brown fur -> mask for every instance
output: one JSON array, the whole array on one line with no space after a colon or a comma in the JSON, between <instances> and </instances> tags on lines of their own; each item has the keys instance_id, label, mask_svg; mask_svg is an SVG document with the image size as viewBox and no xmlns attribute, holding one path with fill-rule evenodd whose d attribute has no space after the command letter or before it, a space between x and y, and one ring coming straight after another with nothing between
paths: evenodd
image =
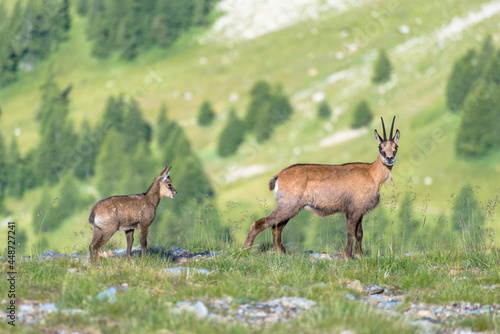
<instances>
[{"instance_id":1,"label":"brown fur","mask_svg":"<svg viewBox=\"0 0 500 334\"><path fill-rule=\"evenodd\" d=\"M97 261L99 249L107 242L116 231L121 230L125 231L127 242L127 259L130 259L132 246L134 239L133 234L135 229L139 229L139 235L142 253L144 257L147 246L147 237L148 229L155 217L157 207L162 197L167 197L174 198L177 192L173 186L169 174L170 169L167 165L154 181L146 192L142 194L123 196L114 196L103 199L96 203L91 210L89 217L89 223L94 226L94 231L93 238L89 247L91 261Z\"/></svg>"},{"instance_id":2,"label":"brown fur","mask_svg":"<svg viewBox=\"0 0 500 334\"><path fill-rule=\"evenodd\" d=\"M296 215L301 209L305 209L318 216L323 217L337 213L345 213L348 233L348 240L345 252L347 258L352 258L352 248L355 236L357 238L355 256L362 256L361 242L363 237L362 222L363 215L377 206L379 201L379 190L390 175L397 151L397 143L400 135L398 129L393 139L386 140L384 125L384 139L381 138L375 129L375 136L379 144L379 156L374 163L351 163L340 165L304 164L298 164L287 167L274 176L270 181L269 188L275 191L277 204L275 209L268 216L253 222L248 235L244 243L244 247L251 247L257 235L268 227L272 227L273 240L276 251L281 252L285 251L281 242L281 234L288 221Z\"/></svg>"}]
</instances>

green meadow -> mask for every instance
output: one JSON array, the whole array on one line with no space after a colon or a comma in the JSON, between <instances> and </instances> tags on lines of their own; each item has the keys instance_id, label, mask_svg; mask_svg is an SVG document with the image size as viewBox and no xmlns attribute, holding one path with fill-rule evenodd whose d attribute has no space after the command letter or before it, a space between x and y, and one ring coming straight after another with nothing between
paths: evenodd
<instances>
[{"instance_id":1,"label":"green meadow","mask_svg":"<svg viewBox=\"0 0 500 334\"><path fill-rule=\"evenodd\" d=\"M210 27L190 29L167 49L153 46L128 62L115 53L102 60L91 56L91 44L86 35L86 17L79 16L72 4L69 38L30 72L20 72L17 81L0 90L0 130L7 145L15 135L22 155L35 147L40 139L38 113L42 99L40 87L51 70L59 87L73 86L69 98L69 116L78 132L85 119L94 127L101 120L108 98L122 93L137 99L144 118L151 124L154 138L159 134L156 124L162 104L167 106L169 118L181 125L215 192L215 196L184 213L182 222L194 228L177 236L162 220L149 235L149 246L184 247L192 251L221 250L225 253L207 261L188 262L188 266L208 269L212 274L169 276L163 270L177 265L154 256L135 257L129 262L119 258L104 259L95 267L83 260L32 261L20 255L36 257L48 250L63 253L86 252L93 233L87 219L92 205L102 197L95 177L77 182L78 191L87 201L70 216L60 221L56 230L43 231L44 218L61 194L60 184L27 190L21 198L7 197L3 204L0 246L5 249L8 221L16 221L16 229L26 234L26 240L17 249L17 292L23 299L55 303L59 309L83 309L79 314L53 313L42 322L15 328L18 333L70 331L85 333L299 332L410 333L424 330L404 314L412 304L444 305L465 302L487 305L498 303L500 278L498 195L500 191L500 151L470 160L457 156L455 146L462 114L448 111L444 90L455 61L472 48L479 50L486 36L491 35L497 51L500 46L498 15L486 15L489 2L460 0L404 2L365 0L340 10L332 9L252 39L223 37ZM388 122L395 115L401 138L392 177L381 189L380 206L364 217L364 258L357 260L312 261L304 251L341 253L346 243L345 219L339 215L322 219L301 211L284 229L283 242L290 254L283 256L273 254L271 230L263 232L256 240L255 249L245 252L239 249L253 221L270 213L275 203L267 182L284 167L296 163L322 163L373 162L378 154L373 129L381 130L380 116ZM222 159L217 153L217 142L232 107L242 120L249 105L251 87L259 80L281 85L295 110L290 119L276 127L270 139L262 144L250 133L234 155ZM221 323L199 318L192 314L172 312L177 302L230 298L255 302L286 296L303 297L317 302L315 307L286 322L263 327L239 323ZM357 279L364 288L377 285L397 293L403 300L392 315L363 302L367 295L348 286ZM494 333L499 331L498 312L440 322L438 332L450 332L458 328ZM385 49L393 67L391 81L377 86L371 82L374 62L379 49ZM354 132L351 126L355 106L364 98L375 116L368 126ZM208 99L216 113L213 124L202 128L196 121L199 107ZM127 283L128 289L120 290L115 303L106 303L93 298L105 289ZM328 119L318 119L316 96L325 96L334 114ZM126 247L124 235L119 232L103 247L104 251ZM156 162L169 154L153 139L150 153ZM40 213L34 212L48 188L53 199ZM162 161L146 177L152 180L168 161ZM159 209L167 213L172 199L162 199ZM170 171L175 187L176 165ZM6 291L7 283L1 279L0 291ZM11 328L2 320L0 332ZM219 232L222 225L231 236ZM224 14L214 14L214 23ZM137 193L147 191L147 182ZM463 188L470 189L469 196L464 196Z\"/></svg>"}]
</instances>

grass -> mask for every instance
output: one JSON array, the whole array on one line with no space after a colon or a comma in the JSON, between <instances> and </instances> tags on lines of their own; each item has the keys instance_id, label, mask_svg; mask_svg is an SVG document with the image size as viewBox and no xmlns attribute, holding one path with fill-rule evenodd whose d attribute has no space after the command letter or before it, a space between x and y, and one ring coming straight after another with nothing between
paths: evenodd
<instances>
[{"instance_id":1,"label":"grass","mask_svg":"<svg viewBox=\"0 0 500 334\"><path fill-rule=\"evenodd\" d=\"M0 127L8 143L14 129L21 128L20 147L25 152L37 143L38 127L35 117L40 100L39 88L48 67L52 65L61 88L72 83L70 111L77 129L85 117L95 124L101 116L107 98L113 94L145 91L139 99L146 118L154 125L162 102L166 102L170 116L183 125L196 153L200 156L217 192L216 207L223 213L222 220L228 224L234 223L235 244L241 243L252 220L264 216L273 208L274 200L267 187L268 180L284 166L297 162L334 163L375 160L377 152L371 131L355 140L328 147L319 147L320 140L350 126L352 107L364 97L378 116L397 116L396 126L401 130L400 148L393 175L396 184L381 189L381 206L391 214L389 219L398 222L392 206L398 206L397 198L410 187L417 195L417 205L422 205L428 198L427 224L424 228L429 234L440 227L438 218L450 212L450 194L455 193L466 183L482 187L477 197L484 203L495 196L500 188L498 175L500 152L476 161L462 161L455 157L454 144L460 119L445 110L444 89L454 59L471 47L478 48L483 37L490 33L498 40L498 20L494 17L464 30L460 39L449 39L439 46L433 38L433 32L452 21L453 17L465 17L469 11L478 11L483 1L452 0L445 4L430 0L399 4L396 14L389 17L378 32L371 33L367 30L377 13L383 13L395 3L389 0L365 2L362 7L354 7L341 15L333 12L253 40L229 44L210 42L199 44L203 31L194 31L182 38L170 50L150 49L132 62L121 61L116 54L102 61L89 56L91 45L85 38L85 19L73 14L69 40L61 45L55 53L32 72L21 74L17 83L0 91L2 114ZM215 153L216 141L229 107L228 96L235 91L241 98L234 104L240 116L245 112L250 86L260 78L283 84L285 91L294 99L295 113L291 120L278 128L269 142L259 146L251 136L236 155L226 159L219 159ZM90 232L87 228L88 208L65 220L57 231L45 235L51 250L72 252L75 245L90 238ZM320 252L332 246L331 220L319 220L309 215L289 224L304 224L308 229L306 234L290 241L289 226L284 233L284 240L295 244L299 250L309 246ZM20 228L25 229L31 242L40 236L32 228L33 210L41 195L40 189L30 191L20 200L8 199L5 206ZM379 48L386 48L394 68L394 85L380 89L369 82L373 60ZM315 118L316 107L309 97L297 98L302 91L324 92L331 106L342 110L338 120L322 121ZM193 118L204 99L211 100L217 114L214 124L207 128L199 128ZM261 164L267 168L265 173L227 183L220 180L235 168ZM377 228L372 220L365 224L365 230L370 229L374 247L369 253L374 256L379 248L375 243ZM426 41L420 46L401 51L397 47L420 36ZM350 71L347 78L331 84L326 83L328 76L341 71ZM493 229L494 240L498 242L500 231L496 212L487 227ZM144 85L152 69L161 73L163 81ZM359 48L349 54L345 46L359 40ZM403 25L410 26L410 35L401 34L398 29ZM123 245L124 235L120 234L113 238L116 245ZM193 92L194 100L187 101L181 98L185 92ZM377 116L368 129L381 128ZM238 206L231 210L226 209L230 202L237 202ZM317 69L317 76L307 75L310 68ZM159 155L162 147L153 147L153 154ZM200 57L207 58L207 65L199 64ZM423 181L429 176L433 183L427 186ZM269 233L263 235L260 240L270 241ZM343 59L336 58L337 52L343 52ZM81 186L95 186L92 180ZM368 36L359 39L359 31ZM371 219L381 213L376 210ZM267 199L267 206L259 205Z\"/></svg>"},{"instance_id":2,"label":"grass","mask_svg":"<svg viewBox=\"0 0 500 334\"><path fill-rule=\"evenodd\" d=\"M35 331L54 332L59 329L93 333L97 332L116 333L157 332L251 333L255 332L302 333L337 332L348 329L356 333L376 333L383 329L385 333L414 332L418 329L400 315L389 315L359 301L348 300L345 294L364 295L347 287L348 282L359 280L363 286L380 285L405 296L405 301L400 311L412 303L444 304L463 301L473 303L489 304L498 302L498 295L482 287L500 283L500 253L496 250L487 252L483 250L465 251L459 247L439 246L411 256L368 257L358 260L313 261L305 254L298 252L284 256L269 252L252 251L243 252L233 245L226 243L223 254L210 260L186 263L187 266L211 270L211 275L183 275L175 277L165 275L163 269L177 265L152 256L144 258L134 258L129 262L120 258L102 259L99 264L92 266L85 262L65 259L49 261L33 261L18 259L17 294L23 298L44 302L54 302L59 309L82 309L83 313L76 315L66 315L62 312L49 314L44 323L18 326L19 333ZM318 303L313 309L288 322L263 328L248 326L241 323L219 323L198 319L190 313L173 314L172 309L178 301L205 301L229 296L233 298L234 307L243 302L257 302L285 296L294 296L307 298ZM469 328L493 331L498 330L500 324L495 316L482 316L465 318L442 326ZM94 299L96 295L112 286L119 286L127 282L129 289L117 292L117 302L111 303ZM1 280L0 291L6 291L6 282ZM0 330L9 328L4 320L0 325ZM68 268L78 268L78 273L68 272Z\"/></svg>"}]
</instances>

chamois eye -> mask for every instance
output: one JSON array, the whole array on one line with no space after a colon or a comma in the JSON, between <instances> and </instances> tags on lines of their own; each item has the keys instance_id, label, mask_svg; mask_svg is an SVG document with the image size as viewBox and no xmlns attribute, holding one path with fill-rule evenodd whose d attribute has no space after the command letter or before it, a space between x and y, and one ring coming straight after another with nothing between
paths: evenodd
<instances>
[{"instance_id":1,"label":"chamois eye","mask_svg":"<svg viewBox=\"0 0 500 334\"><path fill-rule=\"evenodd\" d=\"M170 190L172 186L171 184L170 184L167 185Z\"/></svg>"}]
</instances>

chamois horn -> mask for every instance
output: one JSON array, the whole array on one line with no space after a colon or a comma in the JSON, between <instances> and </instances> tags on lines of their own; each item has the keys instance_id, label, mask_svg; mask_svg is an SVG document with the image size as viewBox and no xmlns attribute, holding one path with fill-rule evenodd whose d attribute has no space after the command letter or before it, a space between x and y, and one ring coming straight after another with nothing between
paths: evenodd
<instances>
[{"instance_id":1,"label":"chamois horn","mask_svg":"<svg viewBox=\"0 0 500 334\"><path fill-rule=\"evenodd\" d=\"M395 116L394 115L393 119L390 132L390 136L389 139L391 140L395 139L393 137L393 129L395 120Z\"/></svg>"},{"instance_id":2,"label":"chamois horn","mask_svg":"<svg viewBox=\"0 0 500 334\"><path fill-rule=\"evenodd\" d=\"M384 137L383 136L383 141L386 141L387 139L385 126L383 118L381 116L381 120L383 129L383 133Z\"/></svg>"}]
</instances>

